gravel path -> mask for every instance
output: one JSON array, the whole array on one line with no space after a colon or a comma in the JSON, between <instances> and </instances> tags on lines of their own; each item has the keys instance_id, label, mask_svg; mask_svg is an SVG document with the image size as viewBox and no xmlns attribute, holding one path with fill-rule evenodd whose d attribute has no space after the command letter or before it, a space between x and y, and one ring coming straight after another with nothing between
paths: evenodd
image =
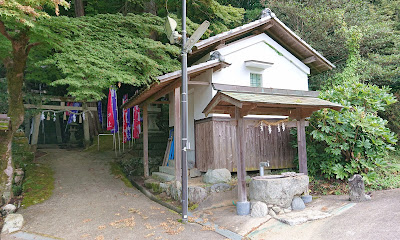
<instances>
[{"instance_id":1,"label":"gravel path","mask_svg":"<svg viewBox=\"0 0 400 240\"><path fill-rule=\"evenodd\" d=\"M69 239L94 239L98 240L107 239L225 239L213 231L203 230L201 226L196 224L182 224L176 221L181 216L150 200L136 189L126 187L122 181L110 174L109 163L112 159L113 152L107 153L72 151L56 149L58 150L46 150L47 154L38 161L48 162L55 171L55 189L51 198L44 202L19 211L24 217L26 222L23 231L54 238Z\"/></svg>"}]
</instances>

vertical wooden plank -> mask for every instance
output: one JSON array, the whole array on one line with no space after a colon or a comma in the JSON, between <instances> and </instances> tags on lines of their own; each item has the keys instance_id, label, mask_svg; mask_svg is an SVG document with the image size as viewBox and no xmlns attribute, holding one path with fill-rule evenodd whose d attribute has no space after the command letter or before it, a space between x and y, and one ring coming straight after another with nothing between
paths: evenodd
<instances>
[{"instance_id":1,"label":"vertical wooden plank","mask_svg":"<svg viewBox=\"0 0 400 240\"><path fill-rule=\"evenodd\" d=\"M177 181L181 181L182 170L181 167L181 114L181 104L180 91L180 87L178 87L174 89L174 140L175 147L174 145L175 174L176 178Z\"/></svg>"},{"instance_id":2,"label":"vertical wooden plank","mask_svg":"<svg viewBox=\"0 0 400 240\"><path fill-rule=\"evenodd\" d=\"M29 138L30 133L31 129L30 129L31 127L30 118L29 118L25 116L24 120L25 130L25 137Z\"/></svg>"},{"instance_id":3,"label":"vertical wooden plank","mask_svg":"<svg viewBox=\"0 0 400 240\"><path fill-rule=\"evenodd\" d=\"M41 119L40 120L41 114L42 113L38 113L34 118L34 127L32 135L31 143L31 147L32 151L36 151L37 147L39 132L40 125Z\"/></svg>"},{"instance_id":4,"label":"vertical wooden plank","mask_svg":"<svg viewBox=\"0 0 400 240\"><path fill-rule=\"evenodd\" d=\"M148 106L146 103L143 107L143 159L144 173L144 177L147 178L149 177L149 173L148 154Z\"/></svg>"},{"instance_id":5,"label":"vertical wooden plank","mask_svg":"<svg viewBox=\"0 0 400 240\"><path fill-rule=\"evenodd\" d=\"M237 128L236 132L237 140L237 146L238 158L237 156L238 161L237 166L238 164L238 170L237 174L238 178L238 198L239 202L246 202L247 200L246 185L245 179L246 173L244 157L244 152L245 146L244 139L244 121L243 117L240 116L240 112L238 107L235 107L235 114L237 122Z\"/></svg>"},{"instance_id":6,"label":"vertical wooden plank","mask_svg":"<svg viewBox=\"0 0 400 240\"><path fill-rule=\"evenodd\" d=\"M307 175L308 174L307 163L306 141L305 128L305 119L303 118L297 121L297 129L298 147L299 167L299 172Z\"/></svg>"},{"instance_id":7,"label":"vertical wooden plank","mask_svg":"<svg viewBox=\"0 0 400 240\"><path fill-rule=\"evenodd\" d=\"M83 120L84 139L84 143L85 147L88 147L90 144L90 140L89 125L89 121L88 117L89 113L84 111L86 111L88 108L87 103L83 103L83 111L85 112L85 116L85 120Z\"/></svg>"}]
</instances>

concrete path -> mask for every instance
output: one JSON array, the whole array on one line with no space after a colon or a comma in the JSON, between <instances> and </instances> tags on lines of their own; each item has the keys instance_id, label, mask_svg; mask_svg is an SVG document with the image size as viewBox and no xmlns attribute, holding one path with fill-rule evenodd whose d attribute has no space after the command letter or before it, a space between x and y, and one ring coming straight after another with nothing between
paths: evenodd
<instances>
[{"instance_id":1,"label":"concrete path","mask_svg":"<svg viewBox=\"0 0 400 240\"><path fill-rule=\"evenodd\" d=\"M224 239L224 237L197 224L182 224L177 221L181 216L150 200L136 189L126 187L122 181L110 174L109 163L112 159L113 152L107 153L71 151L58 149L45 151L49 154L42 157L38 161L48 162L55 171L55 189L51 198L43 203L19 210L24 217L26 222L22 233L13 237L9 235L6 239L92 239L98 240L111 239ZM35 233L31 235L25 233Z\"/></svg>"},{"instance_id":2,"label":"concrete path","mask_svg":"<svg viewBox=\"0 0 400 240\"><path fill-rule=\"evenodd\" d=\"M326 240L377 240L389 240L400 239L400 189L378 191L373 193L371 201L359 203L350 208L338 215L321 220L306 223L296 226L290 226L274 220L270 220L247 236L251 239L285 240L287 239L306 240L310 239L317 240L321 239ZM326 204L337 202L345 201L348 196L326 196L322 199Z\"/></svg>"}]
</instances>

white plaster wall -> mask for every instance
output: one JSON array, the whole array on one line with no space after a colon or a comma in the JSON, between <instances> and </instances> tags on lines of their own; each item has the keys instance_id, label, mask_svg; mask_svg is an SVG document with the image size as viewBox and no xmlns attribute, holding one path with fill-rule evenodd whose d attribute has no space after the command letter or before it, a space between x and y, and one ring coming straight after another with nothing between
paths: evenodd
<instances>
[{"instance_id":1,"label":"white plaster wall","mask_svg":"<svg viewBox=\"0 0 400 240\"><path fill-rule=\"evenodd\" d=\"M225 58L225 61L231 64L229 67L225 68L220 71L213 74L212 82L216 83L236 85L246 86L250 86L250 73L257 73L262 74L263 88L274 88L300 90L308 90L308 76L310 69L294 56L265 34L259 34L257 36L231 44L218 50ZM272 66L264 70L246 67L244 62L248 60L256 60L266 62L273 62Z\"/></svg>"},{"instance_id":2,"label":"white plaster wall","mask_svg":"<svg viewBox=\"0 0 400 240\"><path fill-rule=\"evenodd\" d=\"M205 118L205 116L202 112L208 104L212 98L213 96L212 92L213 92L211 84L207 86L199 85L194 85L194 94L193 105L194 109L193 114L194 120L199 120ZM200 81L211 82L212 75L213 73L211 69L191 80L196 81Z\"/></svg>"},{"instance_id":3,"label":"white plaster wall","mask_svg":"<svg viewBox=\"0 0 400 240\"><path fill-rule=\"evenodd\" d=\"M198 81L245 86L250 86L250 72L262 74L263 83L263 87L268 88L275 88L299 90L308 90L308 76L310 69L304 64L272 39L265 34L261 34L251 38L234 43L218 50L225 58L225 61L231 64L231 65L216 72L209 70L194 78L190 81ZM190 143L190 149L194 150L195 144L194 121L206 118L202 112L217 92L213 89L211 85L206 86L200 85L189 85L188 103L189 113L188 119L189 123L188 128L188 139ZM255 60L274 63L271 67L264 70L254 69L246 67L244 62L247 60ZM172 93L170 93L169 123L170 127L174 126L174 98ZM209 58L209 54L197 62L199 63L205 61ZM222 114L210 114L210 116L226 116Z\"/></svg>"}]
</instances>

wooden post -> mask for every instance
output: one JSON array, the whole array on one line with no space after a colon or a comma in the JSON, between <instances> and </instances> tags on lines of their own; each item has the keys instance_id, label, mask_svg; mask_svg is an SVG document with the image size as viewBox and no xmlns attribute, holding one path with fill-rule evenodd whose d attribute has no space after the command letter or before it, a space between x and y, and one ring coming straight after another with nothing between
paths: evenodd
<instances>
[{"instance_id":1,"label":"wooden post","mask_svg":"<svg viewBox=\"0 0 400 240\"><path fill-rule=\"evenodd\" d=\"M57 116L56 118L55 124L56 130L57 143L58 142L60 145L62 142L62 132L59 118ZM61 102L60 105L60 106L64 107L65 106L65 102Z\"/></svg>"},{"instance_id":2,"label":"wooden post","mask_svg":"<svg viewBox=\"0 0 400 240\"><path fill-rule=\"evenodd\" d=\"M37 147L39 132L40 125L41 119L41 113L38 113L34 118L34 127L32 135L31 144L31 149L32 151L36 151Z\"/></svg>"},{"instance_id":3,"label":"wooden post","mask_svg":"<svg viewBox=\"0 0 400 240\"><path fill-rule=\"evenodd\" d=\"M24 120L25 130L25 137L29 138L31 125L30 120L31 119L25 116Z\"/></svg>"},{"instance_id":4,"label":"wooden post","mask_svg":"<svg viewBox=\"0 0 400 240\"><path fill-rule=\"evenodd\" d=\"M235 119L237 120L236 133L236 138L237 160L237 166L238 188L238 198L239 202L247 202L246 181L245 182L246 173L244 155L245 146L244 137L244 120L242 116L240 115L240 111L238 107L235 107Z\"/></svg>"},{"instance_id":5,"label":"wooden post","mask_svg":"<svg viewBox=\"0 0 400 240\"><path fill-rule=\"evenodd\" d=\"M147 178L149 177L149 165L148 160L149 162L148 155L148 106L146 103L143 107L143 157L144 173L144 177Z\"/></svg>"},{"instance_id":6,"label":"wooden post","mask_svg":"<svg viewBox=\"0 0 400 240\"><path fill-rule=\"evenodd\" d=\"M178 87L174 89L174 147L175 173L175 177L177 181L181 181L182 170L181 167L181 120L180 116L181 114L180 87Z\"/></svg>"},{"instance_id":7,"label":"wooden post","mask_svg":"<svg viewBox=\"0 0 400 240\"><path fill-rule=\"evenodd\" d=\"M85 119L83 121L84 138L84 144L87 148L90 144L90 134L88 116L89 113L87 112L85 112ZM83 103L83 111L86 111L88 109L87 104L88 103Z\"/></svg>"},{"instance_id":8,"label":"wooden post","mask_svg":"<svg viewBox=\"0 0 400 240\"><path fill-rule=\"evenodd\" d=\"M308 175L307 162L306 140L305 129L305 119L303 118L299 119L301 120L297 120L297 130L298 148L299 168L299 172Z\"/></svg>"}]
</instances>

